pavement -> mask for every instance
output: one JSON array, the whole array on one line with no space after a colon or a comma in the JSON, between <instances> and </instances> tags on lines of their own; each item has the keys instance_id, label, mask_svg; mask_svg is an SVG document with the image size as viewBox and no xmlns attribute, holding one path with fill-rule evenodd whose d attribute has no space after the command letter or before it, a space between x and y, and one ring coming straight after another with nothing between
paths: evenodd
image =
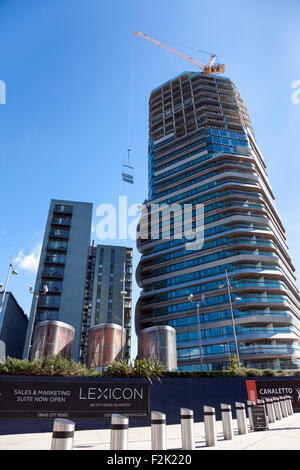
<instances>
[{"instance_id":1,"label":"pavement","mask_svg":"<svg viewBox=\"0 0 300 470\"><path fill-rule=\"evenodd\" d=\"M256 431L250 430L248 419L247 420L247 434L238 434L237 420L233 420L234 436L233 440L224 440L222 421L216 421L217 439L216 446L210 447L206 446L204 425L203 421L194 423L195 442L196 450L204 451L231 450L300 450L300 413L296 413L277 421L269 424L269 429L264 431ZM50 450L51 445L52 433L37 433L33 434L24 434L0 435L0 450ZM73 450L109 450L110 442L110 429L96 430L84 430L76 431L76 428L73 443ZM151 450L151 427L129 427L128 432L128 450ZM167 425L166 431L167 445L167 450L181 450L181 427L178 423L177 425Z\"/></svg>"}]
</instances>

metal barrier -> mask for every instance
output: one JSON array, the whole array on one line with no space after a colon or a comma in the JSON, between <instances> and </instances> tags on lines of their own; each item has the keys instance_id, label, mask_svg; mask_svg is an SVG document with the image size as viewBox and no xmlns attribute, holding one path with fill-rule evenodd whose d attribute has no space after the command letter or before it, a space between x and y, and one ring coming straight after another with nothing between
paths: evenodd
<instances>
[{"instance_id":1,"label":"metal barrier","mask_svg":"<svg viewBox=\"0 0 300 470\"><path fill-rule=\"evenodd\" d=\"M151 411L151 446L152 450L167 450L166 443L166 415L163 413L155 411Z\"/></svg>"},{"instance_id":2,"label":"metal barrier","mask_svg":"<svg viewBox=\"0 0 300 470\"><path fill-rule=\"evenodd\" d=\"M204 406L203 411L204 409L204 422L205 432L206 446L215 446L217 441L216 428L216 420L215 411L214 407Z\"/></svg>"},{"instance_id":3,"label":"metal barrier","mask_svg":"<svg viewBox=\"0 0 300 470\"><path fill-rule=\"evenodd\" d=\"M247 434L247 426L245 409L245 405L244 403L236 402L235 405L236 411L236 415L238 426L238 430L239 434Z\"/></svg>"},{"instance_id":4,"label":"metal barrier","mask_svg":"<svg viewBox=\"0 0 300 470\"><path fill-rule=\"evenodd\" d=\"M128 446L128 421L129 423L128 417L116 414L112 414L111 419L111 429L110 446L110 450L127 450Z\"/></svg>"},{"instance_id":5,"label":"metal barrier","mask_svg":"<svg viewBox=\"0 0 300 470\"><path fill-rule=\"evenodd\" d=\"M287 407L286 403L285 398L284 396L280 396L279 398L280 408L281 406L282 417L284 418L288 416Z\"/></svg>"},{"instance_id":6,"label":"metal barrier","mask_svg":"<svg viewBox=\"0 0 300 470\"><path fill-rule=\"evenodd\" d=\"M251 430L254 429L253 417L253 413L252 410L255 405L255 402L253 401L249 401L248 399L247 404L248 415L249 421L249 425Z\"/></svg>"},{"instance_id":7,"label":"metal barrier","mask_svg":"<svg viewBox=\"0 0 300 470\"><path fill-rule=\"evenodd\" d=\"M231 406L227 404L222 403L221 406L221 414L222 420L223 432L224 440L229 440L233 439L234 434L233 427L232 419Z\"/></svg>"},{"instance_id":8,"label":"metal barrier","mask_svg":"<svg viewBox=\"0 0 300 470\"><path fill-rule=\"evenodd\" d=\"M271 398L266 398L265 401L266 405L266 409L269 422L269 423L273 423L276 421L275 416L274 408L273 403L273 399Z\"/></svg>"},{"instance_id":9,"label":"metal barrier","mask_svg":"<svg viewBox=\"0 0 300 470\"><path fill-rule=\"evenodd\" d=\"M280 408L279 398L277 397L273 397L273 403L275 415L276 420L280 420L282 419L281 406Z\"/></svg>"},{"instance_id":10,"label":"metal barrier","mask_svg":"<svg viewBox=\"0 0 300 470\"><path fill-rule=\"evenodd\" d=\"M195 448L194 425L194 415L193 410L183 408L180 409L181 427L181 434L182 446L182 450L194 450Z\"/></svg>"},{"instance_id":11,"label":"metal barrier","mask_svg":"<svg viewBox=\"0 0 300 470\"><path fill-rule=\"evenodd\" d=\"M72 421L64 419L55 419L54 421L52 437L51 446L51 450L73 450L73 442L75 427L75 423Z\"/></svg>"}]
</instances>

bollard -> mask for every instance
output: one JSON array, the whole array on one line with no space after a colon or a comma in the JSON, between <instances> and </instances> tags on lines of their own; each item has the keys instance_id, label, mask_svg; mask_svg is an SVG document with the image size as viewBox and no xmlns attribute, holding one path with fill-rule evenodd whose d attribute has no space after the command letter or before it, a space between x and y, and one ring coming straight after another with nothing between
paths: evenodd
<instances>
[{"instance_id":1,"label":"bollard","mask_svg":"<svg viewBox=\"0 0 300 470\"><path fill-rule=\"evenodd\" d=\"M244 403L237 402L235 403L236 411L236 415L238 426L238 430L239 434L247 434L247 425L246 420L245 407Z\"/></svg>"},{"instance_id":2,"label":"bollard","mask_svg":"<svg viewBox=\"0 0 300 470\"><path fill-rule=\"evenodd\" d=\"M75 423L72 421L64 419L55 419L54 422L53 429L51 446L51 450L73 450L73 442L75 426Z\"/></svg>"},{"instance_id":3,"label":"bollard","mask_svg":"<svg viewBox=\"0 0 300 470\"><path fill-rule=\"evenodd\" d=\"M286 405L287 407L287 411L288 415L291 415L292 414L291 407L291 400L290 396L285 396Z\"/></svg>"},{"instance_id":4,"label":"bollard","mask_svg":"<svg viewBox=\"0 0 300 470\"><path fill-rule=\"evenodd\" d=\"M111 429L110 446L110 450L127 450L128 446L128 417L117 414L112 414L111 419Z\"/></svg>"},{"instance_id":5,"label":"bollard","mask_svg":"<svg viewBox=\"0 0 300 470\"><path fill-rule=\"evenodd\" d=\"M253 401L249 401L248 399L247 403L248 415L249 419L249 423L250 429L254 429L253 418L252 410L255 405L255 402Z\"/></svg>"},{"instance_id":6,"label":"bollard","mask_svg":"<svg viewBox=\"0 0 300 470\"><path fill-rule=\"evenodd\" d=\"M215 446L217 441L216 427L216 423L215 410L214 408L208 406L204 406L203 411L204 409L204 422L205 430L206 446Z\"/></svg>"},{"instance_id":7,"label":"bollard","mask_svg":"<svg viewBox=\"0 0 300 470\"><path fill-rule=\"evenodd\" d=\"M166 415L163 413L155 411L151 411L151 440L152 450L167 450L166 443Z\"/></svg>"},{"instance_id":8,"label":"bollard","mask_svg":"<svg viewBox=\"0 0 300 470\"><path fill-rule=\"evenodd\" d=\"M279 398L277 397L273 397L273 401L275 416L276 420L280 420L282 419L281 406L280 408Z\"/></svg>"},{"instance_id":9,"label":"bollard","mask_svg":"<svg viewBox=\"0 0 300 470\"><path fill-rule=\"evenodd\" d=\"M232 418L231 407L230 405L221 403L221 414L222 420L223 432L224 440L229 440L233 439L234 434L233 427Z\"/></svg>"},{"instance_id":10,"label":"bollard","mask_svg":"<svg viewBox=\"0 0 300 470\"><path fill-rule=\"evenodd\" d=\"M284 396L280 396L279 399L279 401L281 409L282 417L284 418L288 416L287 408L285 398Z\"/></svg>"},{"instance_id":11,"label":"bollard","mask_svg":"<svg viewBox=\"0 0 300 470\"><path fill-rule=\"evenodd\" d=\"M266 409L269 422L269 423L273 423L276 421L275 416L274 408L273 403L273 399L271 398L267 398L265 399L266 405Z\"/></svg>"},{"instance_id":12,"label":"bollard","mask_svg":"<svg viewBox=\"0 0 300 470\"><path fill-rule=\"evenodd\" d=\"M294 414L293 407L293 396L290 396L290 400L291 414L292 416Z\"/></svg>"},{"instance_id":13,"label":"bollard","mask_svg":"<svg viewBox=\"0 0 300 470\"><path fill-rule=\"evenodd\" d=\"M289 396L284 397L286 398L286 402L288 415L292 415L293 414L293 410L292 406L291 397Z\"/></svg>"},{"instance_id":14,"label":"bollard","mask_svg":"<svg viewBox=\"0 0 300 470\"><path fill-rule=\"evenodd\" d=\"M182 450L195 450L194 425L194 415L193 410L188 409L184 408L180 408L181 428Z\"/></svg>"}]
</instances>

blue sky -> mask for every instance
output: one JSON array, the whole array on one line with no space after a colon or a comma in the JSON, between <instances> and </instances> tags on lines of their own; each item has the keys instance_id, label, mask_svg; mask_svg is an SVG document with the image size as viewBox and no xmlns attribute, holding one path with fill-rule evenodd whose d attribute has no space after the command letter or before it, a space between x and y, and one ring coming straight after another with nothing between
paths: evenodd
<instances>
[{"instance_id":1,"label":"blue sky","mask_svg":"<svg viewBox=\"0 0 300 470\"><path fill-rule=\"evenodd\" d=\"M117 204L119 195L128 195L128 204L143 202L147 195L148 98L152 89L186 70L196 70L191 64L139 38L133 38L132 31L137 30L159 39L204 62L209 56L196 51L203 50L216 53L220 62L226 63L226 73L236 84L248 109L258 144L265 159L278 210L284 224L293 262L299 277L300 265L299 233L300 229L300 157L299 143L300 105L292 102L292 83L300 78L299 42L300 38L300 2L296 0L216 0L212 2L192 0L0 0L0 79L6 83L6 104L0 104L1 213L0 226L0 282L4 282L10 258L13 253L18 259L19 276L10 277L9 287L27 314L32 300L28 290L35 280L35 272L31 269L43 235L50 199L54 198L94 202L94 226L98 221L96 210L100 203ZM121 166L127 159L127 146L131 148L131 161L135 168L135 186L127 185L121 181ZM114 240L112 244L126 244L135 248L134 240ZM139 289L134 285L133 305L137 301ZM135 251L134 268L140 255ZM93 232L96 244L101 242Z\"/></svg>"}]
</instances>

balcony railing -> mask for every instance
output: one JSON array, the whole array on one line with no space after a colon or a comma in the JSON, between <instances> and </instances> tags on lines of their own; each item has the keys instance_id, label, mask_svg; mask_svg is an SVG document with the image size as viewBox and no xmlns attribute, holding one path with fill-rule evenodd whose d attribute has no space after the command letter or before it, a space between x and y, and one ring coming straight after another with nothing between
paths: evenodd
<instances>
[{"instance_id":1,"label":"balcony railing","mask_svg":"<svg viewBox=\"0 0 300 470\"><path fill-rule=\"evenodd\" d=\"M56 278L62 278L63 276L63 268L56 268L50 267L52 268L47 268L43 269L42 274L43 277Z\"/></svg>"},{"instance_id":2,"label":"balcony railing","mask_svg":"<svg viewBox=\"0 0 300 470\"><path fill-rule=\"evenodd\" d=\"M285 355L294 355L295 353L299 353L299 349L294 347L290 347L278 345L256 345L244 346L240 345L239 347L239 351L241 355L272 355L276 356Z\"/></svg>"},{"instance_id":3,"label":"balcony railing","mask_svg":"<svg viewBox=\"0 0 300 470\"><path fill-rule=\"evenodd\" d=\"M71 214L72 214L73 210L73 208L72 206L62 205L56 204L54 208L54 212L56 213Z\"/></svg>"},{"instance_id":4,"label":"balcony railing","mask_svg":"<svg viewBox=\"0 0 300 470\"><path fill-rule=\"evenodd\" d=\"M51 231L50 229L50 234L48 234L52 237L62 238L67 239L69 238L69 232L68 230L56 229L52 229Z\"/></svg>"},{"instance_id":5,"label":"balcony railing","mask_svg":"<svg viewBox=\"0 0 300 470\"><path fill-rule=\"evenodd\" d=\"M51 223L57 225L59 225L70 226L71 222L71 218L67 217L61 217L53 216Z\"/></svg>"}]
</instances>

